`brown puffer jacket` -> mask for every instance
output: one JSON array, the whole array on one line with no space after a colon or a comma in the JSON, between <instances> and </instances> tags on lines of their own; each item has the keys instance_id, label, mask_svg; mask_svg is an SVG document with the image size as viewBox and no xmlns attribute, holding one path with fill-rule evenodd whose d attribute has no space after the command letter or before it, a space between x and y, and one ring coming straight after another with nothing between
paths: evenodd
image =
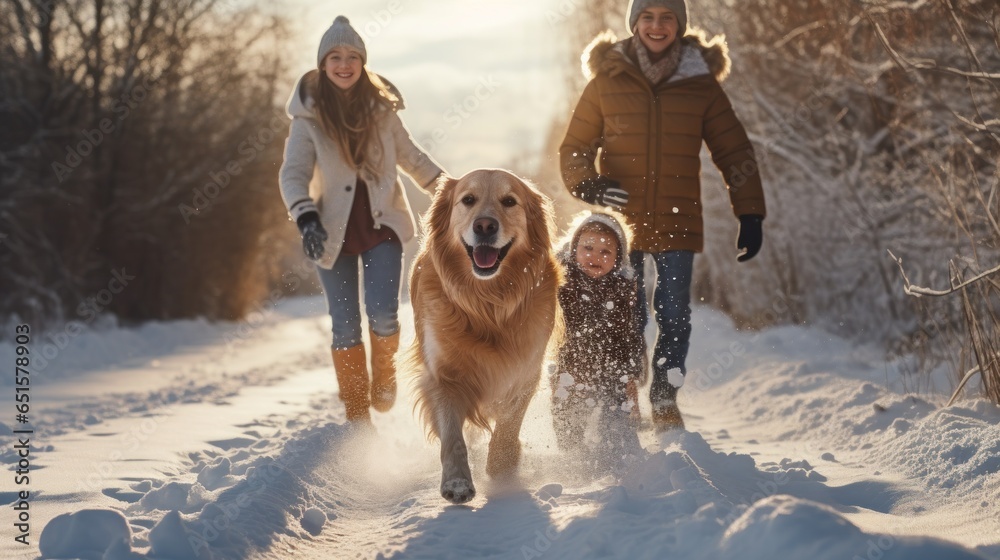
<instances>
[{"instance_id":1,"label":"brown puffer jacket","mask_svg":"<svg viewBox=\"0 0 1000 560\"><path fill-rule=\"evenodd\" d=\"M618 42L609 31L597 37L583 54L589 81L576 108L559 153L564 182L571 192L582 180L598 176L595 160L600 147L599 173L619 182L631 197L622 211L635 228L634 249L650 252L703 249L703 227L700 188L700 151L703 139L728 186L734 215L765 214L764 196L753 148L719 82L727 76L730 63L722 36L707 41L703 32L690 29L684 39L680 63L675 74L654 88L633 61L629 39Z\"/></svg>"}]
</instances>

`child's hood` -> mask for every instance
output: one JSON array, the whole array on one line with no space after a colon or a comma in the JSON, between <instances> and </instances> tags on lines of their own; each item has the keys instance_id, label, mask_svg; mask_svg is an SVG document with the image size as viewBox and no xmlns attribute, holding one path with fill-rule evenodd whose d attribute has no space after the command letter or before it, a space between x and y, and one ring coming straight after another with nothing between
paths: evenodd
<instances>
[{"instance_id":1,"label":"child's hood","mask_svg":"<svg viewBox=\"0 0 1000 560\"><path fill-rule=\"evenodd\" d=\"M601 212L594 212L578 217L570 227L571 236L558 248L557 257L561 262L569 264L573 262L573 248L578 241L584 226L591 223L599 223L610 228L616 235L620 249L618 261L613 272L627 279L635 278L635 272L631 265L629 257L630 250L629 235L627 235L619 220L609 214Z\"/></svg>"},{"instance_id":2,"label":"child's hood","mask_svg":"<svg viewBox=\"0 0 1000 560\"><path fill-rule=\"evenodd\" d=\"M681 40L685 48L675 75L670 78L671 81L702 75L712 74L718 82L723 82L729 74L731 65L724 34L709 38L707 32L697 27L689 27L687 33ZM582 53L583 73L588 80L595 78L600 72L614 75L624 70L626 66L636 66L626 52L632 37L619 41L612 31L606 30L595 37Z\"/></svg>"},{"instance_id":3,"label":"child's hood","mask_svg":"<svg viewBox=\"0 0 1000 560\"><path fill-rule=\"evenodd\" d=\"M308 83L319 78L319 70L313 69L302 75L296 83L286 103L286 113L291 118L299 117L312 118L316 118L315 107L315 101L309 93ZM405 106L403 99L398 89L391 82L381 75L378 75L390 92L394 94L398 100L397 106L397 110L402 110Z\"/></svg>"}]
</instances>

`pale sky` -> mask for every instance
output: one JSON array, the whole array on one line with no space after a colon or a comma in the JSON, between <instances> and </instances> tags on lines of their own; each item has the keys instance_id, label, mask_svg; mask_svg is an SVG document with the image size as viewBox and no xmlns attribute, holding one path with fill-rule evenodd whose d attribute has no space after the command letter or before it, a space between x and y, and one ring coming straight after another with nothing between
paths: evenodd
<instances>
[{"instance_id":1,"label":"pale sky","mask_svg":"<svg viewBox=\"0 0 1000 560\"><path fill-rule=\"evenodd\" d=\"M565 57L560 54L563 45L558 33L564 24L552 23L558 9L572 9L575 0L344 0L327 3L315 0L286 0L291 22L298 45L288 61L296 73L314 68L319 40L337 15L345 15L365 39L370 68L389 79L402 91L407 107L400 115L417 141L453 175L460 175L473 168L507 166L517 158L528 156L532 164L549 154L540 153L544 139L555 114L568 111L574 102L565 94Z\"/></svg>"}]
</instances>

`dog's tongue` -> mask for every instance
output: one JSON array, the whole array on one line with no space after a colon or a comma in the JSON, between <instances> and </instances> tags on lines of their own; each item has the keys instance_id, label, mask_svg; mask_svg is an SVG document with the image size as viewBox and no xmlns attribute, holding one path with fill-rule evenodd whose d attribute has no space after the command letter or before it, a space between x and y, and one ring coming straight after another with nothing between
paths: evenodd
<instances>
[{"instance_id":1,"label":"dog's tongue","mask_svg":"<svg viewBox=\"0 0 1000 560\"><path fill-rule=\"evenodd\" d=\"M474 248L473 255L476 265L481 268L488 269L494 266L498 258L499 249L489 246L481 245Z\"/></svg>"}]
</instances>

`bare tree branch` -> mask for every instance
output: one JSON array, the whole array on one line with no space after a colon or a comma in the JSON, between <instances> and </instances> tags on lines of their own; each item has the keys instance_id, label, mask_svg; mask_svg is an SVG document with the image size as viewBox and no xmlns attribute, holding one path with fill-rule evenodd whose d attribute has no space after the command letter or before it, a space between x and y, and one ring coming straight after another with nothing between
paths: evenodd
<instances>
[{"instance_id":1,"label":"bare tree branch","mask_svg":"<svg viewBox=\"0 0 1000 560\"><path fill-rule=\"evenodd\" d=\"M896 257L891 250L888 250L889 255L897 264L905 282L904 291L907 295L918 297L925 296L945 296L956 292L968 286L999 272L1000 272L1000 265L999 265L953 287L947 290L936 290L912 285L903 268L902 263L902 259Z\"/></svg>"},{"instance_id":2,"label":"bare tree branch","mask_svg":"<svg viewBox=\"0 0 1000 560\"><path fill-rule=\"evenodd\" d=\"M971 378L976 374L981 372L981 368L977 365L966 372L945 406L946 407L950 407L956 400L960 392Z\"/></svg>"},{"instance_id":3,"label":"bare tree branch","mask_svg":"<svg viewBox=\"0 0 1000 560\"><path fill-rule=\"evenodd\" d=\"M908 60L891 46L879 24L868 15L868 19L873 27L880 42L899 67L907 71L918 70L927 70L941 72L967 78L988 81L1000 81L1000 73L992 73L983 71L977 72L969 71L938 65L936 61L930 59Z\"/></svg>"}]
</instances>

